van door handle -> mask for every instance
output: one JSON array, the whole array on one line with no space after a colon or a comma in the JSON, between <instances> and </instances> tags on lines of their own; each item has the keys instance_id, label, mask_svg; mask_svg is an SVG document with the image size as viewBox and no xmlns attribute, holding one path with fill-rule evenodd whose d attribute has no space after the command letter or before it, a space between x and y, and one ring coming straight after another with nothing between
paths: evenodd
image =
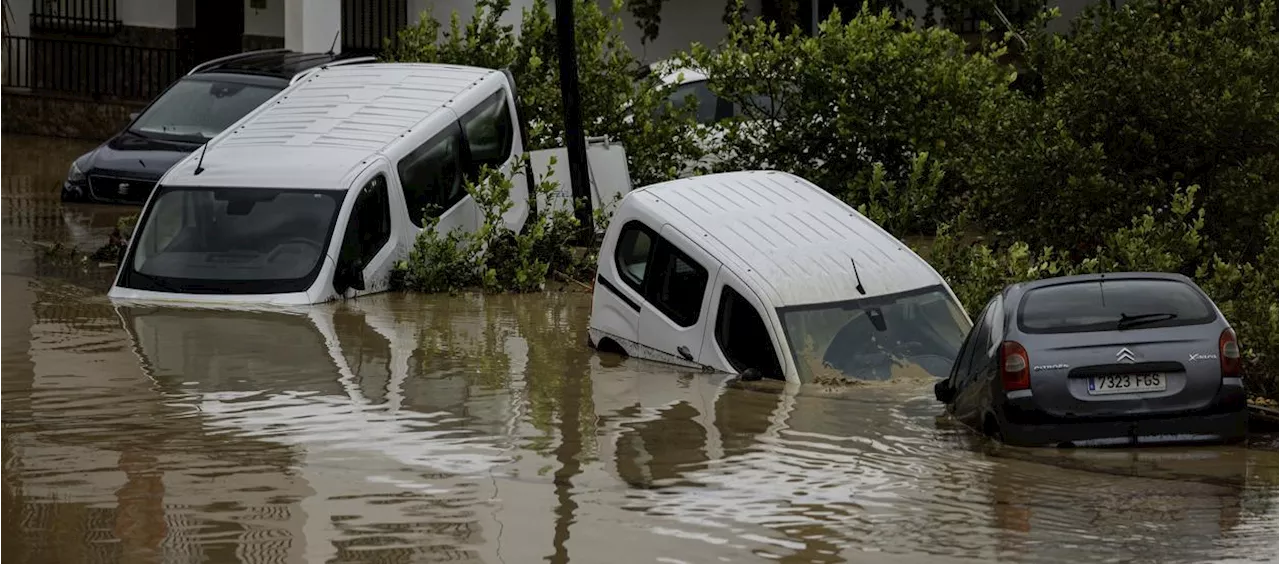
<instances>
[{"instance_id":1,"label":"van door handle","mask_svg":"<svg viewBox=\"0 0 1280 564\"><path fill-rule=\"evenodd\" d=\"M692 362L694 360L693 356L687 346L679 346L677 350L678 353L684 360Z\"/></svg>"}]
</instances>

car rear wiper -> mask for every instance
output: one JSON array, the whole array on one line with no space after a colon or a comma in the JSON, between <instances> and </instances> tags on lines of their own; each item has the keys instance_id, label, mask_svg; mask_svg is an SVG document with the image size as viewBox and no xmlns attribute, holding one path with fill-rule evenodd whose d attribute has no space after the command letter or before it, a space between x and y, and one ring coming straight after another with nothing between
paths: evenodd
<instances>
[{"instance_id":1,"label":"car rear wiper","mask_svg":"<svg viewBox=\"0 0 1280 564\"><path fill-rule=\"evenodd\" d=\"M1141 325L1174 319L1178 317L1176 313L1161 312L1163 313L1149 313L1130 316L1122 313L1116 329L1121 330Z\"/></svg>"}]
</instances>

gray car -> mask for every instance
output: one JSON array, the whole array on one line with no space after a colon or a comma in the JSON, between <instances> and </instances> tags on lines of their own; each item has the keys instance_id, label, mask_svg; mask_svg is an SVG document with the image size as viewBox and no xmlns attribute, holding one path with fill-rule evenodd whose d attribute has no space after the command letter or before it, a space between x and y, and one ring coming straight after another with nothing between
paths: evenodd
<instances>
[{"instance_id":1,"label":"gray car","mask_svg":"<svg viewBox=\"0 0 1280 564\"><path fill-rule=\"evenodd\" d=\"M977 318L947 378L935 383L935 396L962 423L1009 444L1028 446L1093 446L1206 441L1227 442L1243 439L1247 423L1246 400L1240 373L1240 347L1228 322L1204 292L1184 275L1158 273L1115 273L1054 278L1011 285L993 298Z\"/></svg>"}]
</instances>

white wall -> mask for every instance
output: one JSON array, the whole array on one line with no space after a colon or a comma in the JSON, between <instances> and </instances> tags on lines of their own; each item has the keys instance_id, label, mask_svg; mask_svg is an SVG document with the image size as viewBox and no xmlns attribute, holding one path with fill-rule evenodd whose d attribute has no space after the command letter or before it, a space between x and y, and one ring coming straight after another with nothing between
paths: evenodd
<instances>
[{"instance_id":1,"label":"white wall","mask_svg":"<svg viewBox=\"0 0 1280 564\"><path fill-rule=\"evenodd\" d=\"M620 15L623 21L622 38L642 62L651 62L669 56L679 50L687 49L695 40L711 47L716 44L725 36L726 29L722 22L723 13L726 0L670 0L663 7L659 36L647 45L641 43L642 31L635 24L634 17L624 8ZM447 28L452 12L456 11L463 25L474 15L474 0L408 0L408 21L411 26L418 21L420 13L432 7L431 14ZM534 0L512 0L511 9L500 19L502 23L514 26L518 35L522 9L533 7ZM756 15L760 13L761 0L747 0L746 5L749 15ZM608 13L612 6L612 0L597 0L601 9ZM554 0L547 1L554 16Z\"/></svg>"},{"instance_id":2,"label":"white wall","mask_svg":"<svg viewBox=\"0 0 1280 564\"><path fill-rule=\"evenodd\" d=\"M341 18L341 4L339 0L285 0L284 17L285 47L291 50L301 52L326 52L332 45L337 52L342 45L334 43L334 30L339 29Z\"/></svg>"},{"instance_id":3,"label":"white wall","mask_svg":"<svg viewBox=\"0 0 1280 564\"><path fill-rule=\"evenodd\" d=\"M242 0L245 4L244 13L245 13L244 34L249 35L279 37L285 37L285 0L266 0L266 9L255 10L250 6L250 0Z\"/></svg>"},{"instance_id":4,"label":"white wall","mask_svg":"<svg viewBox=\"0 0 1280 564\"><path fill-rule=\"evenodd\" d=\"M419 21L419 17L422 12L429 12L442 24L443 30L447 30L449 25L452 12L456 11L463 26L475 14L475 0L408 0L407 5L408 12L407 25L414 25ZM522 10L534 6L534 0L512 0L510 9L506 12L500 20L502 24L514 26L517 36L522 18ZM547 0L553 14L555 0Z\"/></svg>"},{"instance_id":5,"label":"white wall","mask_svg":"<svg viewBox=\"0 0 1280 564\"><path fill-rule=\"evenodd\" d=\"M118 13L123 25L147 27L167 28L171 29L176 28L178 23L177 4L174 0L122 0L117 3Z\"/></svg>"},{"instance_id":6,"label":"white wall","mask_svg":"<svg viewBox=\"0 0 1280 564\"><path fill-rule=\"evenodd\" d=\"M721 41L728 31L722 20L727 0L671 0L663 4L658 37L645 44L641 43L642 31L636 24L634 16L624 7L621 14L623 22L622 36L637 58L646 64L666 58L679 51L686 50L692 43L697 42L712 48ZM758 16L761 12L761 0L745 0L745 5L748 17ZM600 6L606 13L611 9L612 0L598 0Z\"/></svg>"}]
</instances>

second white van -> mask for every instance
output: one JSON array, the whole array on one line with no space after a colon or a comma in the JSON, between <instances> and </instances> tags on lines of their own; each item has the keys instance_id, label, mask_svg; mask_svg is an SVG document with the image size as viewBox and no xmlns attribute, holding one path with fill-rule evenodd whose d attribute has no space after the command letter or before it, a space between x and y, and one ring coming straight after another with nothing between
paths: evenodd
<instances>
[{"instance_id":1,"label":"second white van","mask_svg":"<svg viewBox=\"0 0 1280 564\"><path fill-rule=\"evenodd\" d=\"M593 347L687 367L804 383L826 378L946 377L972 324L950 287L931 266L888 232L814 184L791 174L771 171L745 171L686 178L637 189L622 199L603 240L588 335Z\"/></svg>"}]
</instances>

